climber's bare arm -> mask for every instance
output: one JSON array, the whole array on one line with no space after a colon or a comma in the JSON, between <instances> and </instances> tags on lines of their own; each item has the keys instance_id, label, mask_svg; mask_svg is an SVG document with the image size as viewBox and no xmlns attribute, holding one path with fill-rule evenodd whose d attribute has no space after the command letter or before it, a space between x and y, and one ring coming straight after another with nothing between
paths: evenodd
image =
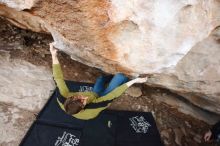
<instances>
[{"instance_id":1,"label":"climber's bare arm","mask_svg":"<svg viewBox=\"0 0 220 146\"><path fill-rule=\"evenodd\" d=\"M137 77L139 78L136 78L126 83L127 86L129 87L135 83L143 83L147 81L148 77L142 77L144 78Z\"/></svg>"},{"instance_id":2,"label":"climber's bare arm","mask_svg":"<svg viewBox=\"0 0 220 146\"><path fill-rule=\"evenodd\" d=\"M52 57L52 63L55 64L59 64L59 61L57 55L57 49L56 49L52 46L55 44L51 43L50 44L50 50Z\"/></svg>"}]
</instances>

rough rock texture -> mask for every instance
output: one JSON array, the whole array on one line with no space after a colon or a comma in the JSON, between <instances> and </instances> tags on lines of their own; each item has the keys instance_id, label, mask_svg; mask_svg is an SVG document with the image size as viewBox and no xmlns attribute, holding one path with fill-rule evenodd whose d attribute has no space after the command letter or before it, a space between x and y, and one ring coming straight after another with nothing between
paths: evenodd
<instances>
[{"instance_id":1,"label":"rough rock texture","mask_svg":"<svg viewBox=\"0 0 220 146\"><path fill-rule=\"evenodd\" d=\"M35 110L39 110L41 109L44 102L41 101L46 101L48 97L50 94L50 90L53 90L55 87L52 77L52 74L44 67L41 68L20 60L16 60L10 61L9 59L1 57L0 68L0 102L14 104L15 107L32 111L35 109Z\"/></svg>"},{"instance_id":2,"label":"rough rock texture","mask_svg":"<svg viewBox=\"0 0 220 146\"><path fill-rule=\"evenodd\" d=\"M142 94L142 92L140 88L136 87L131 87L127 89L125 93L132 97L140 97Z\"/></svg>"},{"instance_id":3,"label":"rough rock texture","mask_svg":"<svg viewBox=\"0 0 220 146\"><path fill-rule=\"evenodd\" d=\"M39 111L47 100L51 93L51 91L55 88L51 73L49 70L44 67L39 67L22 60L11 60L9 57L9 53L0 51L0 102L0 124L2 128L0 128L1 137L0 140L0 145L9 146L13 146L18 145L20 141L23 137L25 132L32 122L34 118L34 113Z\"/></svg>"},{"instance_id":4,"label":"rough rock texture","mask_svg":"<svg viewBox=\"0 0 220 146\"><path fill-rule=\"evenodd\" d=\"M167 88L182 95L194 104L207 110L220 114L220 71L219 44L220 8L220 4L219 0L161 0L154 1L136 0L102 0L82 0L78 1L66 0L37 0L29 10L20 11L16 11L3 5L0 6L0 15L7 18L14 24L23 28L31 29L38 32L50 32L56 43L56 47L70 55L73 59L98 68L110 73L121 72L134 76L141 74L151 74L148 84L152 86L158 86ZM4 4L9 6L14 1L5 0L0 0ZM14 3L12 8L22 9L21 5Z\"/></svg>"},{"instance_id":5,"label":"rough rock texture","mask_svg":"<svg viewBox=\"0 0 220 146\"><path fill-rule=\"evenodd\" d=\"M175 146L179 145L188 146L214 146L214 144L206 144L202 139L202 134L210 127L202 121L206 121L210 122L214 120L213 115L194 106L177 99L181 99L181 97L164 89L150 87L146 85L141 84L135 85L123 95L112 103L110 108L116 110L139 111L152 112L155 119L162 138L166 146ZM34 73L39 73L38 71L43 69L46 75L49 70L51 73L51 55L48 48L48 43L52 41L52 37L50 35L37 33L17 28L0 18L0 53L1 59L8 65L0 64L5 67L0 67L0 69L4 68L10 71L12 67L19 71L22 69L17 69L16 66L33 69L33 73L29 76L25 76L25 78L30 78L31 81ZM27 100L27 96L21 96L19 92L13 92L19 95L14 95L15 103L10 99L10 93L7 93L9 101L0 101L0 133L2 134L0 138L0 146L17 146L26 132L38 112L40 107L34 105L34 111L29 110L29 106L21 109L16 107L15 105L20 105L19 102L24 100L33 106L32 100ZM71 59L69 56L59 51L58 56L61 63L65 79L84 82L95 82L96 78L104 73L99 70L85 65ZM40 103L44 103L46 98L46 97L41 98L39 95L36 100ZM19 91L28 91L27 86L22 86ZM46 90L39 90L40 94L48 93L49 88ZM196 118L194 118L181 112L177 112L179 111L188 112ZM13 87L21 86L20 82L14 82ZM164 104L172 98L173 105ZM32 82L31 86L35 86L39 83L38 79L36 82ZM7 78L12 79L14 74L10 73ZM175 129L182 129L176 135ZM8 90L3 84L2 88ZM27 74L31 72L26 69ZM7 75L2 75L3 79ZM184 136L179 135L183 132ZM20 96L20 100L16 99ZM178 142L174 140L178 138ZM161 99L162 102L157 102ZM203 119L201 121L197 119ZM44 83L41 85L45 86ZM138 97L141 93L142 95Z\"/></svg>"},{"instance_id":6,"label":"rough rock texture","mask_svg":"<svg viewBox=\"0 0 220 146\"><path fill-rule=\"evenodd\" d=\"M21 10L28 9L32 8L34 4L37 0L1 0L0 2L6 3L5 4L9 7L14 8L18 10Z\"/></svg>"}]
</instances>

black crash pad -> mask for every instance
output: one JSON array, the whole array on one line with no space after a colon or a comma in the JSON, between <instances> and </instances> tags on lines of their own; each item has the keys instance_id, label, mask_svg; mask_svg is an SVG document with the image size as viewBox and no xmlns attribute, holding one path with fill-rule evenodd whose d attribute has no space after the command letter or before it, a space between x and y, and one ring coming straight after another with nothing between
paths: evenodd
<instances>
[{"instance_id":1,"label":"black crash pad","mask_svg":"<svg viewBox=\"0 0 220 146\"><path fill-rule=\"evenodd\" d=\"M106 110L102 112L99 116L94 119L88 120L80 120L66 114L59 106L55 98L59 98L59 100L65 100L59 93L58 89L56 89L44 107L41 111L21 142L19 146L163 146L163 143L161 141L160 136L153 117L150 112L140 112L122 111ZM68 88L72 91L92 91L93 84L86 83L82 83L70 81L66 81Z\"/></svg>"}]
</instances>

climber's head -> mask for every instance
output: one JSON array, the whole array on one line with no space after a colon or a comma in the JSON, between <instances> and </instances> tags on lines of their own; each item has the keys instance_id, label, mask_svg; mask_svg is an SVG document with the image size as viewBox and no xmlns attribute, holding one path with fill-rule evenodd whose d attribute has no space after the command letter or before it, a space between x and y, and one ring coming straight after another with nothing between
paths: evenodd
<instances>
[{"instance_id":1,"label":"climber's head","mask_svg":"<svg viewBox=\"0 0 220 146\"><path fill-rule=\"evenodd\" d=\"M77 113L81 111L85 106L87 102L88 97L80 96L82 95L76 95L78 96L74 96L67 98L65 102L64 103L64 107L66 111L66 113L72 115Z\"/></svg>"}]
</instances>

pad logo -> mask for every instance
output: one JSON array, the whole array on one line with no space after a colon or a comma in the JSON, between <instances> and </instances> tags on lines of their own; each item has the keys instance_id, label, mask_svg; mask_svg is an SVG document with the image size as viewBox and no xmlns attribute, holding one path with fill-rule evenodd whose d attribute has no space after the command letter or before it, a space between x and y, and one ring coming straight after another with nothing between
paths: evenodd
<instances>
[{"instance_id":1,"label":"pad logo","mask_svg":"<svg viewBox=\"0 0 220 146\"><path fill-rule=\"evenodd\" d=\"M150 127L151 127L150 123L146 121L144 117L142 116L134 116L136 117L129 118L129 119L131 123L130 125L132 126L136 133L147 133L149 128Z\"/></svg>"},{"instance_id":2,"label":"pad logo","mask_svg":"<svg viewBox=\"0 0 220 146\"><path fill-rule=\"evenodd\" d=\"M89 92L93 90L93 87L87 86L80 86L79 92Z\"/></svg>"},{"instance_id":3,"label":"pad logo","mask_svg":"<svg viewBox=\"0 0 220 146\"><path fill-rule=\"evenodd\" d=\"M78 146L79 144L79 140L80 139L76 138L76 136L70 133L68 133L65 131L62 136L63 137L58 137L54 146Z\"/></svg>"}]
</instances>

